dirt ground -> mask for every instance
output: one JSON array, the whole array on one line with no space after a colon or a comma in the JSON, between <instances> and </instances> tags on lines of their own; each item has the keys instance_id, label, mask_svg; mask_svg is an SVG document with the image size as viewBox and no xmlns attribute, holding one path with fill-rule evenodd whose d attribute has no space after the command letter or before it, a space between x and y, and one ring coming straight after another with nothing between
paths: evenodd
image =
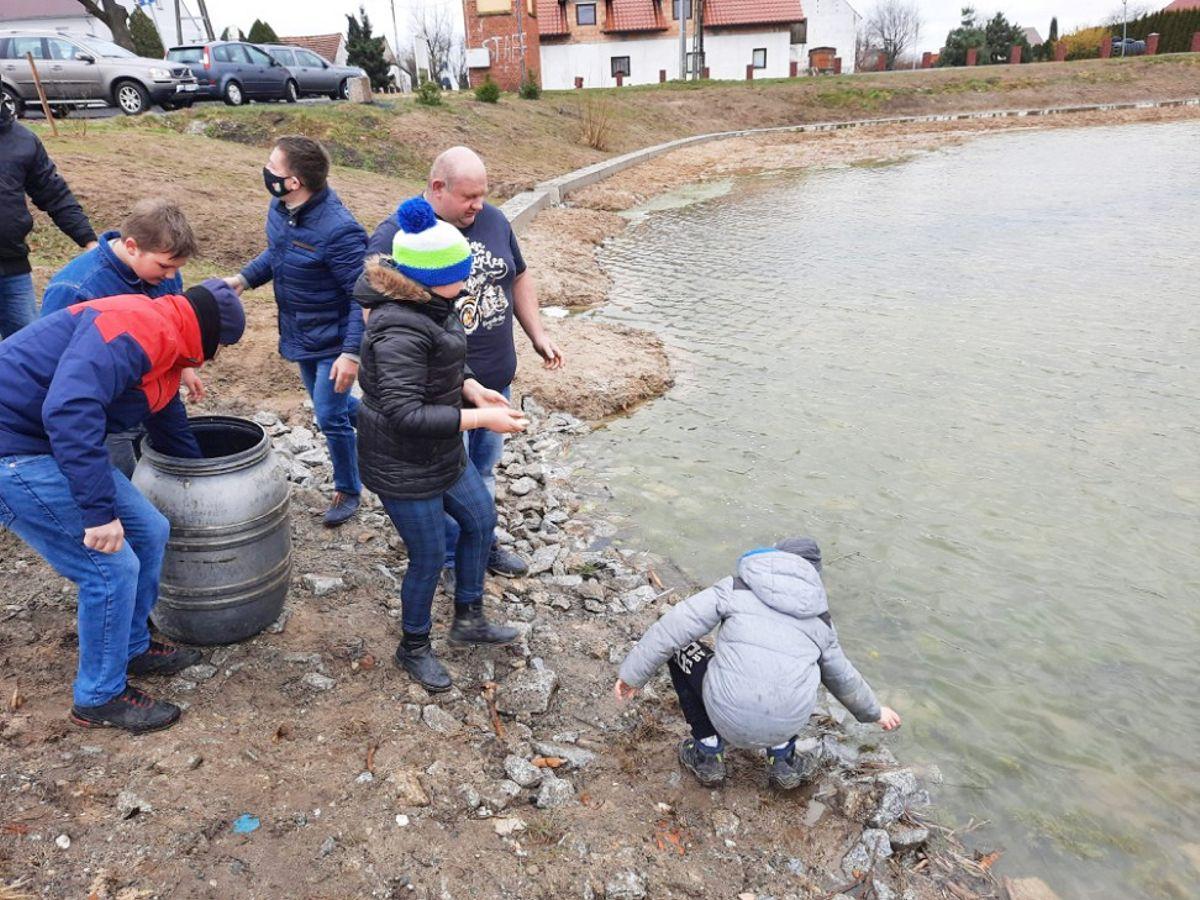
<instances>
[{"instance_id":1,"label":"dirt ground","mask_svg":"<svg viewBox=\"0 0 1200 900\"><path fill-rule=\"evenodd\" d=\"M429 696L392 665L404 551L376 507L339 531L325 531L317 519L327 502L329 466L316 466L315 485L293 491L294 579L286 611L275 628L244 643L209 649L204 665L148 686L187 707L182 722L166 732L141 737L73 728L65 716L76 646L72 590L11 536L0 535L0 686L8 705L0 720L0 880L0 896L119 898L467 898L822 896L870 886L880 897L937 898L947 878L992 896L984 870L935 833L925 849L864 853L864 821L877 801L875 780L902 774L874 728L816 725L839 762L813 784L785 797L766 788L761 759L734 753L729 785L711 792L680 776L672 751L684 729L663 676L633 706L620 707L610 693L615 664L661 609L688 590L665 562L621 546L600 514L604 497L574 494L572 447L555 416L535 415L535 430L506 453L500 491L503 527L555 559L537 578L488 581L486 602L493 615L517 624L524 636L508 648L462 649L444 643L450 602L439 594L434 639L458 686L448 694ZM521 760L551 757L566 761L554 780L558 793L516 786ZM523 700L519 683L552 678L540 702ZM897 841L921 826L915 809L889 829ZM237 834L232 824L246 814L260 823L251 833ZM500 719L494 718L486 694L496 681ZM843 858L857 851L866 880ZM310 415L293 410L289 423L307 426ZM538 486L529 494L515 482L531 476Z\"/></svg>"}]
</instances>

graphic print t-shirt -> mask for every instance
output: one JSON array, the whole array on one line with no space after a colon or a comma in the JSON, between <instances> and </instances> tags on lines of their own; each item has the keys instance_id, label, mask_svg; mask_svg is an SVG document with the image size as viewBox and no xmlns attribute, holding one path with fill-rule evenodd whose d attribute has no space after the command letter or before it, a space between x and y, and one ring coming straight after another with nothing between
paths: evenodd
<instances>
[{"instance_id":1,"label":"graphic print t-shirt","mask_svg":"<svg viewBox=\"0 0 1200 900\"><path fill-rule=\"evenodd\" d=\"M468 337L468 362L478 381L487 388L501 390L512 383L518 361L514 343L512 288L513 282L526 268L517 239L506 217L498 208L486 203L474 223L462 232L470 245L473 256L472 272L465 286L470 295L459 304L458 313Z\"/></svg>"},{"instance_id":2,"label":"graphic print t-shirt","mask_svg":"<svg viewBox=\"0 0 1200 900\"><path fill-rule=\"evenodd\" d=\"M489 388L501 390L511 384L516 368L517 360L513 337L512 283L526 268L517 239L503 213L491 204L485 204L472 226L461 231L470 244L473 256L472 272L465 287L471 296L459 306L458 311L468 337L468 362L480 383ZM391 215L376 228L367 246L367 255L381 254L391 257L394 237L399 228L395 215Z\"/></svg>"}]
</instances>

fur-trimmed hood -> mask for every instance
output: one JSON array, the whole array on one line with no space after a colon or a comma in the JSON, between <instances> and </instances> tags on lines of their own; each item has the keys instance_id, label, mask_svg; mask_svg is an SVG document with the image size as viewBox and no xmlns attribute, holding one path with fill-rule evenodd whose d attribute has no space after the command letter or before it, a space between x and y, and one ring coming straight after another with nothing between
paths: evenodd
<instances>
[{"instance_id":1,"label":"fur-trimmed hood","mask_svg":"<svg viewBox=\"0 0 1200 900\"><path fill-rule=\"evenodd\" d=\"M404 301L421 304L428 303L435 298L427 289L396 269L389 257L381 253L368 258L365 263L363 278L355 295L360 305L365 308L373 308L389 301Z\"/></svg>"}]
</instances>

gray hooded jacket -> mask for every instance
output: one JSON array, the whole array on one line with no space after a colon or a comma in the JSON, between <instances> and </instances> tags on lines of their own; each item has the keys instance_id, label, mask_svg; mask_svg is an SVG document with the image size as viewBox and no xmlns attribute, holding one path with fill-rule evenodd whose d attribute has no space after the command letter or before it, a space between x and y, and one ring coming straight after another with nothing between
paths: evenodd
<instances>
[{"instance_id":1,"label":"gray hooded jacket","mask_svg":"<svg viewBox=\"0 0 1200 900\"><path fill-rule=\"evenodd\" d=\"M878 721L881 709L874 692L844 654L832 625L827 623L828 602L819 573L805 558L777 550L744 556L738 563L738 579L727 578L676 605L653 625L625 659L618 674L625 683L641 688L674 652L721 626L704 681L703 696L707 714L723 739L735 746L753 748L778 745L800 732L810 719L820 682L862 722Z\"/></svg>"}]
</instances>

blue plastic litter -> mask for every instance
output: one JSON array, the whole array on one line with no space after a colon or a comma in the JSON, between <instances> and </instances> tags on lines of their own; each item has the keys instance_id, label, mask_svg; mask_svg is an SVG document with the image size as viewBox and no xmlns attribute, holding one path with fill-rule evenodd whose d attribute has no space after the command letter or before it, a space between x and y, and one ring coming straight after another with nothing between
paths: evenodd
<instances>
[{"instance_id":1,"label":"blue plastic litter","mask_svg":"<svg viewBox=\"0 0 1200 900\"><path fill-rule=\"evenodd\" d=\"M233 831L238 834L247 834L257 830L260 826L260 820L255 816L248 814L243 814L236 819L233 824Z\"/></svg>"}]
</instances>

